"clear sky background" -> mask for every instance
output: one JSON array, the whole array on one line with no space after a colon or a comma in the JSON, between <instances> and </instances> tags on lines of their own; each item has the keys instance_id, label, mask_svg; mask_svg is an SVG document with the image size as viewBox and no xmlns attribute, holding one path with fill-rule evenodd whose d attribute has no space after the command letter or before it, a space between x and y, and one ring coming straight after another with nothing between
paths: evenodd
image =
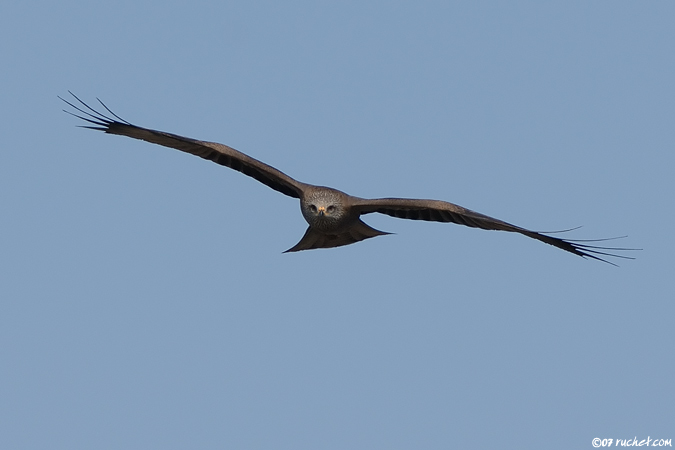
<instances>
[{"instance_id":1,"label":"clear sky background","mask_svg":"<svg viewBox=\"0 0 675 450\"><path fill-rule=\"evenodd\" d=\"M675 180L675 2L578 1L552 2L345 1L113 2L3 0L0 13L0 449L304 449L591 448L592 438L675 438L675 237ZM306 228L297 201L227 168L170 149L75 127L81 122L61 111L68 89L92 103L99 97L120 116L139 125L230 145L305 182L331 186L362 197L402 196L443 199L534 230L555 230L584 226L564 236L583 239L629 235L615 245L642 248L635 261L617 261L621 267L585 260L523 236L369 215L365 222L395 234L336 249L281 254L299 240Z\"/></svg>"}]
</instances>

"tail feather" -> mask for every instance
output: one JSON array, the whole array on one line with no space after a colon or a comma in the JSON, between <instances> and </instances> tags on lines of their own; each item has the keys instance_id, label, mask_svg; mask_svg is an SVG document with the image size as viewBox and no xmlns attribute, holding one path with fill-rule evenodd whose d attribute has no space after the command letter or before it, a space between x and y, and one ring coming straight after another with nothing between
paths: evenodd
<instances>
[{"instance_id":1,"label":"tail feather","mask_svg":"<svg viewBox=\"0 0 675 450\"><path fill-rule=\"evenodd\" d=\"M390 234L385 232L374 229L360 220L359 220L346 231L338 234L327 234L310 227L309 227L300 241L293 247L283 253L294 252L305 250L321 248L332 248L352 244L373 237Z\"/></svg>"}]
</instances>

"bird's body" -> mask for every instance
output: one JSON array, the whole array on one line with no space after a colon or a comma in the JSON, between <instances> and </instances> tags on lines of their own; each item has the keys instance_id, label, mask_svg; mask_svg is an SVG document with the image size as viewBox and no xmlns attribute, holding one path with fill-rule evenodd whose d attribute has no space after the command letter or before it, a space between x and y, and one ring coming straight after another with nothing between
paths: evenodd
<instances>
[{"instance_id":1,"label":"bird's body","mask_svg":"<svg viewBox=\"0 0 675 450\"><path fill-rule=\"evenodd\" d=\"M177 149L237 170L286 195L299 199L302 213L309 226L302 239L286 252L323 248L331 248L350 244L373 237L388 234L368 226L360 218L363 214L378 213L406 219L454 223L489 230L499 230L519 233L581 256L609 262L597 255L629 258L625 256L600 250L614 251L627 249L592 246L578 241L566 240L525 229L445 201L433 200L393 198L367 199L352 196L336 189L299 182L277 169L223 144L201 141L165 132L138 127L118 117L102 103L100 104L114 117L109 117L90 107L71 93L83 108L63 99L68 104L86 116L70 113L94 125L86 127L114 134L126 136Z\"/></svg>"}]
</instances>

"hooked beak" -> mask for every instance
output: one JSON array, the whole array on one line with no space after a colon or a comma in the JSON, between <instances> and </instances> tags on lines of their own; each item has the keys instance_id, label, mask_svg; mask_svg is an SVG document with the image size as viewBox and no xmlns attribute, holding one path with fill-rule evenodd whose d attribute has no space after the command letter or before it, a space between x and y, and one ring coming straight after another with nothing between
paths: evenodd
<instances>
[{"instance_id":1,"label":"hooked beak","mask_svg":"<svg viewBox=\"0 0 675 450\"><path fill-rule=\"evenodd\" d=\"M319 215L324 216L326 212L326 208L322 206L320 207L318 207L318 211Z\"/></svg>"}]
</instances>

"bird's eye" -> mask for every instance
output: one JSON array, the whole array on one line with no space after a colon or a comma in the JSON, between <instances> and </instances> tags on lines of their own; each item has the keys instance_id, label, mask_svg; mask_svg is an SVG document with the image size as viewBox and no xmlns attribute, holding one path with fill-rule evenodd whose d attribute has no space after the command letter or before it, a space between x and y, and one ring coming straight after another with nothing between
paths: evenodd
<instances>
[{"instance_id":1,"label":"bird's eye","mask_svg":"<svg viewBox=\"0 0 675 450\"><path fill-rule=\"evenodd\" d=\"M327 208L327 212L333 212L335 210L335 206L333 205L329 205Z\"/></svg>"},{"instance_id":2,"label":"bird's eye","mask_svg":"<svg viewBox=\"0 0 675 450\"><path fill-rule=\"evenodd\" d=\"M309 209L313 212L317 212L317 208L314 204L310 204L309 207Z\"/></svg>"}]
</instances>

